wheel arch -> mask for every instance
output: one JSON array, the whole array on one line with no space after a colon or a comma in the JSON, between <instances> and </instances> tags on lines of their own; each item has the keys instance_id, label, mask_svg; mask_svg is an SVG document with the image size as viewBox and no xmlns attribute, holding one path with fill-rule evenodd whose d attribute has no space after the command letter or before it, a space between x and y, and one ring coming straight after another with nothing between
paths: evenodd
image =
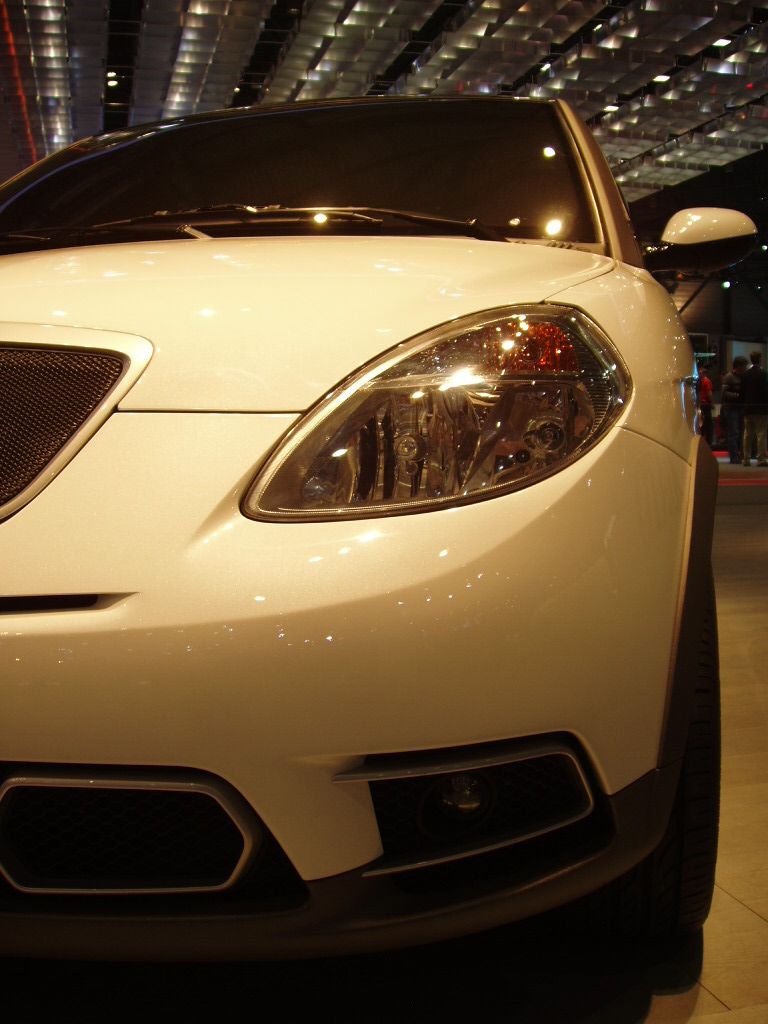
<instances>
[{"instance_id":1,"label":"wheel arch","mask_svg":"<svg viewBox=\"0 0 768 1024\"><path fill-rule=\"evenodd\" d=\"M718 476L717 462L706 443L700 436L697 440L692 468L687 528L687 544L680 580L677 625L671 652L669 682L659 750L658 765L662 766L680 760L684 755L694 701L701 649L702 630L714 630L714 655L717 659L717 622L711 611L716 607L711 555Z\"/></svg>"}]
</instances>

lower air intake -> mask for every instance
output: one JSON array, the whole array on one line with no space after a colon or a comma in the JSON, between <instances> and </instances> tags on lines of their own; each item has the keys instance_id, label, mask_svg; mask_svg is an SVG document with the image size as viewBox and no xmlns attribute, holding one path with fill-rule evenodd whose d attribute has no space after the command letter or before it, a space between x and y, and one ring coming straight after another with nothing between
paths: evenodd
<instances>
[{"instance_id":1,"label":"lower air intake","mask_svg":"<svg viewBox=\"0 0 768 1024\"><path fill-rule=\"evenodd\" d=\"M258 851L262 837L260 824L236 796L208 782L184 782L177 780L52 779L23 777L8 779L0 789L0 870L16 889L28 892L55 893L113 893L210 892L229 888L240 878Z\"/></svg>"}]
</instances>

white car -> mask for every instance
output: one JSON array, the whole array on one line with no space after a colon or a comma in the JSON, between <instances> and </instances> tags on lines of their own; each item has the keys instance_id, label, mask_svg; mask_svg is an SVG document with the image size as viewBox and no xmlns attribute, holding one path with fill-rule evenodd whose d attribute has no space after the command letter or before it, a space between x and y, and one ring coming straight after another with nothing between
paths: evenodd
<instances>
[{"instance_id":1,"label":"white car","mask_svg":"<svg viewBox=\"0 0 768 1024\"><path fill-rule=\"evenodd\" d=\"M717 464L696 432L693 351L667 292L649 271L728 265L750 249L755 225L734 211L699 209L678 213L657 245L641 253L609 170L590 133L566 104L484 97L358 100L228 110L134 128L79 142L0 186L0 565L0 954L21 956L251 958L343 953L434 941L522 918L600 890L621 931L651 936L699 926L707 914L716 856L718 774L717 649L710 553Z\"/></svg>"}]
</instances>

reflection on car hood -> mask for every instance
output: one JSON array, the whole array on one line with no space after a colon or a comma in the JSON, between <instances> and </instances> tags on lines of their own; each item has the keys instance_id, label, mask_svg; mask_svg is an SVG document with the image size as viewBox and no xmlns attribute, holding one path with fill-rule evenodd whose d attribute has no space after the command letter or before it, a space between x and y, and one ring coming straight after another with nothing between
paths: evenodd
<instances>
[{"instance_id":1,"label":"reflection on car hood","mask_svg":"<svg viewBox=\"0 0 768 1024\"><path fill-rule=\"evenodd\" d=\"M0 258L0 306L3 320L112 330L146 337L156 347L151 363L120 408L136 410L301 411L310 405L353 370L404 339L461 315L510 304L538 302L611 269L614 261L589 253L540 245L508 244L453 238L272 238L189 240L88 247L11 256Z\"/></svg>"}]
</instances>

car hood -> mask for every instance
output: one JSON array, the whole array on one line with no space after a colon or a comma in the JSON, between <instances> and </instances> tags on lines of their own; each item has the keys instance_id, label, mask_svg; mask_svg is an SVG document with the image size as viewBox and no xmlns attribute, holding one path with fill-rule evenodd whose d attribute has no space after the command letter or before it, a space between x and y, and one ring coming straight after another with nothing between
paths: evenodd
<instances>
[{"instance_id":1,"label":"car hood","mask_svg":"<svg viewBox=\"0 0 768 1024\"><path fill-rule=\"evenodd\" d=\"M511 304L541 302L572 286L607 272L616 264L605 257L568 248L450 238L348 237L304 238L264 238L180 240L87 247L0 257L0 306L3 321L82 328L84 345L89 345L88 330L108 330L147 338L155 349L148 367L119 407L130 410L184 410L297 412L307 408L352 371L399 342L462 315Z\"/></svg>"}]
</instances>

